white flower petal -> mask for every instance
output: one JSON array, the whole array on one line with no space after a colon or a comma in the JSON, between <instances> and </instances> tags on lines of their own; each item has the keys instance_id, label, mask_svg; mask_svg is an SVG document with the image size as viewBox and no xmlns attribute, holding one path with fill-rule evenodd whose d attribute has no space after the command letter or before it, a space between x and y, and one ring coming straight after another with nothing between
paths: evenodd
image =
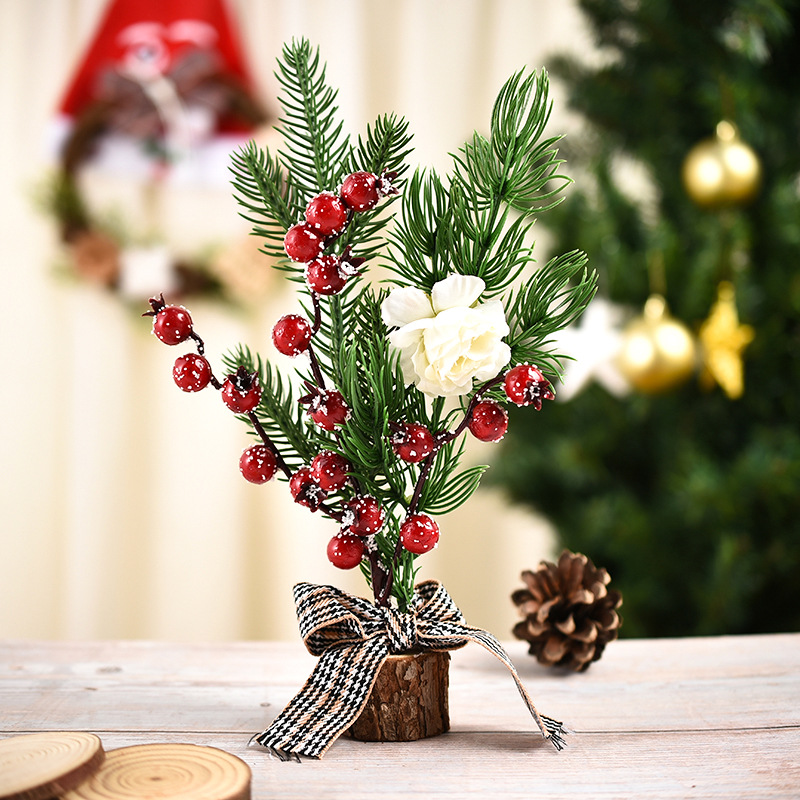
<instances>
[{"instance_id":1,"label":"white flower petal","mask_svg":"<svg viewBox=\"0 0 800 800\"><path fill-rule=\"evenodd\" d=\"M413 287L401 287L392 290L383 302L381 308L383 321L389 327L401 327L417 320L425 318L432 318L434 314L430 297L420 289Z\"/></svg>"},{"instance_id":2,"label":"white flower petal","mask_svg":"<svg viewBox=\"0 0 800 800\"><path fill-rule=\"evenodd\" d=\"M453 274L433 286L431 297L433 308L437 313L455 307L468 307L475 303L485 288L485 282L478 277Z\"/></svg>"},{"instance_id":3,"label":"white flower petal","mask_svg":"<svg viewBox=\"0 0 800 800\"><path fill-rule=\"evenodd\" d=\"M480 310L485 320L493 325L495 332L502 337L506 336L511 331L506 321L505 312L502 303L499 299L494 299L478 306L476 310Z\"/></svg>"}]
</instances>

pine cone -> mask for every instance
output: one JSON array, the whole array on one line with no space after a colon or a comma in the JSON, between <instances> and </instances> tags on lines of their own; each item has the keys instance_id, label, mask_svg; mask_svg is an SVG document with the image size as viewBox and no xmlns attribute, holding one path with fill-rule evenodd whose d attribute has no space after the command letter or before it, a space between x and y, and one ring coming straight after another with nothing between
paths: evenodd
<instances>
[{"instance_id":1,"label":"pine cone","mask_svg":"<svg viewBox=\"0 0 800 800\"><path fill-rule=\"evenodd\" d=\"M516 637L530 643L529 653L535 656L540 663L550 666L561 666L582 672L600 658L607 643L617 638L621 620L616 611L622 603L621 593L607 590L610 577L605 569L597 569L585 555L564 550L556 564L543 560L535 572L526 569L521 576L528 587L514 592L511 597L525 619L515 626L513 632Z\"/></svg>"}]
</instances>

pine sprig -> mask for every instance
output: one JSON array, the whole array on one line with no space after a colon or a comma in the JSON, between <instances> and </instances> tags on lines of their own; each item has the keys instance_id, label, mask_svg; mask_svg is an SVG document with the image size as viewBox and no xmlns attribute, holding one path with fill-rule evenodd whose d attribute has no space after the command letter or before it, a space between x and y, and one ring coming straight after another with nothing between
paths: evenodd
<instances>
[{"instance_id":1,"label":"pine sprig","mask_svg":"<svg viewBox=\"0 0 800 800\"><path fill-rule=\"evenodd\" d=\"M555 146L557 138L541 138L550 115L549 82L546 72L525 75L522 71L512 76L501 89L492 112L491 135L488 139L478 133L454 155L454 170L446 185L435 173L416 172L409 185L408 198L403 201L401 220L393 236L389 267L401 280L429 292L434 284L453 272L480 277L486 284L485 298L498 295L514 283L525 266L534 259L526 239L530 229L529 217L558 203L558 195L570 179L557 173L561 163Z\"/></svg>"},{"instance_id":2,"label":"pine sprig","mask_svg":"<svg viewBox=\"0 0 800 800\"><path fill-rule=\"evenodd\" d=\"M263 250L266 254L285 262L285 253L283 249L283 239L287 228L294 223L296 202L292 198L293 193L292 186L284 181L282 169L279 160L260 148L252 140L233 154L231 170L233 174L232 183L236 200L243 210L240 215L253 224L253 233L262 237L266 240Z\"/></svg>"},{"instance_id":3,"label":"pine sprig","mask_svg":"<svg viewBox=\"0 0 800 800\"><path fill-rule=\"evenodd\" d=\"M321 61L319 50L313 48L308 40L300 39L284 46L276 76L283 90L278 99L284 112L275 128L283 135L286 145L280 157L287 174L287 182L297 189L295 213L299 215L309 198L319 192L337 186L343 176L350 147L349 138L343 131L343 122L337 122L335 101L338 93L327 84L325 63Z\"/></svg>"},{"instance_id":4,"label":"pine sprig","mask_svg":"<svg viewBox=\"0 0 800 800\"><path fill-rule=\"evenodd\" d=\"M549 365L551 373L560 374L560 357L544 349L553 335L576 320L594 295L597 287L596 273L587 270L588 257L582 251L574 251L553 258L535 272L524 289L520 289L510 300L507 307L507 319L511 328L511 334L507 340L512 351L512 361L519 363L526 362Z\"/></svg>"},{"instance_id":5,"label":"pine sprig","mask_svg":"<svg viewBox=\"0 0 800 800\"><path fill-rule=\"evenodd\" d=\"M454 475L453 465L460 463L464 450L464 438L457 442L453 441L443 446L436 455L430 474L421 495L419 510L435 515L442 515L451 512L468 500L478 487L482 475L489 468L485 466L474 466Z\"/></svg>"},{"instance_id":6,"label":"pine sprig","mask_svg":"<svg viewBox=\"0 0 800 800\"><path fill-rule=\"evenodd\" d=\"M449 272L448 248L443 236L449 214L449 194L444 184L435 171L416 170L402 196L401 212L396 224L389 237L389 269L399 277L388 280L401 285L412 285L429 292L437 281L443 280Z\"/></svg>"},{"instance_id":7,"label":"pine sprig","mask_svg":"<svg viewBox=\"0 0 800 800\"><path fill-rule=\"evenodd\" d=\"M289 466L295 469L308 461L318 450L319 444L309 437L309 427L294 397L291 386L287 384L278 371L258 354L253 354L247 346L239 345L233 352L223 355L223 363L229 374L235 373L239 366L243 366L250 372L257 372L262 389L261 399L256 414L258 420ZM252 427L252 422L246 417L241 418Z\"/></svg>"}]
</instances>

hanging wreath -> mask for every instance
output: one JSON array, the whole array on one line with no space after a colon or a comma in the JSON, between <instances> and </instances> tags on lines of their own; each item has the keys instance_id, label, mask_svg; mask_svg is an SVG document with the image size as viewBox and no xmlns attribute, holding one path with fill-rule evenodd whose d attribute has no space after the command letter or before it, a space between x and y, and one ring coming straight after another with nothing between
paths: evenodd
<instances>
[{"instance_id":1,"label":"hanging wreath","mask_svg":"<svg viewBox=\"0 0 800 800\"><path fill-rule=\"evenodd\" d=\"M246 135L267 121L267 114L254 96L240 49L221 0L206 1L192 5L192 19L185 18L185 5L177 0L113 0L61 103L60 112L72 122L60 148L57 170L48 194L47 208L54 215L74 273L84 279L120 292L136 294L137 279L125 281L131 270L168 276L174 294L225 293L227 280L206 256L174 257L163 244L139 248L127 247L123 236L91 209L81 184L81 174L108 137L122 134L147 156L149 189L157 193L172 169L215 136L222 134Z\"/></svg>"}]
</instances>

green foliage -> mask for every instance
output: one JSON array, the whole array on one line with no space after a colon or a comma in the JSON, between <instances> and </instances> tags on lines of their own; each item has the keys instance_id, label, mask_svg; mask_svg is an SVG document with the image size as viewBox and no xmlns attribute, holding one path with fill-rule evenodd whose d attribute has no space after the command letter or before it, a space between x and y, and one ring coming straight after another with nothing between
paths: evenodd
<instances>
[{"instance_id":1,"label":"green foliage","mask_svg":"<svg viewBox=\"0 0 800 800\"><path fill-rule=\"evenodd\" d=\"M477 133L454 157L454 170L447 185L435 172L415 172L402 206L402 218L393 233L389 267L399 278L399 282L430 291L435 283L453 272L480 277L486 284L485 298L495 296L507 289L533 259L528 241L533 215L555 205L557 196L568 180L556 172L562 160L557 157L556 138L540 140L550 113L547 73L518 73L512 76L501 89L493 108L489 140Z\"/></svg>"},{"instance_id":2,"label":"green foliage","mask_svg":"<svg viewBox=\"0 0 800 800\"><path fill-rule=\"evenodd\" d=\"M663 396L633 395L619 401L595 385L567 404L550 404L546 417L513 411L502 457L491 476L502 481L517 499L530 504L553 519L565 547L582 551L608 570L624 597L625 636L645 636L735 633L800 629L800 605L792 594L800 559L800 437L800 370L796 356L800 333L800 298L797 176L800 172L800 71L800 10L798 2L711 0L704 2L585 0L581 5L606 56L599 67L562 57L551 62L551 71L568 83L572 105L592 126L567 157L582 162L594 185L585 183L545 219L557 253L579 245L589 252L603 291L613 301L640 311L651 288L646 265L656 255L663 259L667 298L672 313L694 330L707 315L720 279L735 280L740 318L755 329L755 340L745 352L745 395L730 401L719 389L704 392L693 381ZM721 213L698 210L686 196L679 178L682 161L694 143L711 135L718 120L729 115L761 159L765 179L760 196L750 206ZM645 207L614 180L612 165L620 155L642 166L656 188L656 199Z\"/></svg>"},{"instance_id":3,"label":"green foliage","mask_svg":"<svg viewBox=\"0 0 800 800\"><path fill-rule=\"evenodd\" d=\"M506 305L514 358L537 356L545 367L558 364L558 356L546 351L547 338L578 315L594 291L594 276L587 273L584 254L573 252L536 269L527 289L510 292L524 269L533 263L530 233L533 215L552 206L566 179L559 175L555 139L542 138L549 111L547 75L516 73L503 87L493 110L489 140L477 134L459 152L448 180L418 169L406 183L410 139L407 122L392 115L381 116L354 145L344 133L319 54L305 39L285 46L277 74L281 87L283 150L273 155L250 143L234 156L232 170L235 195L267 254L298 286L304 311L314 326L310 360L298 370L300 379L322 391L334 389L342 393L351 412L347 422L333 433L313 425L278 372L243 346L225 360L230 373L241 365L259 374L263 390L255 427L263 431L293 471L324 449L341 454L353 467L348 484L324 502L320 512L338 520L347 501L365 493L377 499L388 515L383 530L368 539L369 556L361 564L379 602L385 589L404 610L413 596L416 557L398 544L400 524L409 513L445 514L465 502L477 488L485 467L458 468L464 448L465 411L476 392L501 399L496 386L475 387L458 408L446 410L444 398L427 399L413 387L407 387L381 315L381 305L387 294L366 281L369 262L380 256L387 259L393 282L430 291L435 283L453 273L479 276L486 284L483 300L509 292ZM400 195L386 197L375 209L354 214L342 235L326 240L326 253L368 259L337 296L321 297L311 292L304 279L304 265L288 261L282 247L286 229L300 220L307 202L320 191L336 190L346 175L360 169L387 176ZM390 440L393 423L421 422L437 437L437 450L421 464L406 463L394 454ZM393 575L387 584L378 562Z\"/></svg>"}]
</instances>

